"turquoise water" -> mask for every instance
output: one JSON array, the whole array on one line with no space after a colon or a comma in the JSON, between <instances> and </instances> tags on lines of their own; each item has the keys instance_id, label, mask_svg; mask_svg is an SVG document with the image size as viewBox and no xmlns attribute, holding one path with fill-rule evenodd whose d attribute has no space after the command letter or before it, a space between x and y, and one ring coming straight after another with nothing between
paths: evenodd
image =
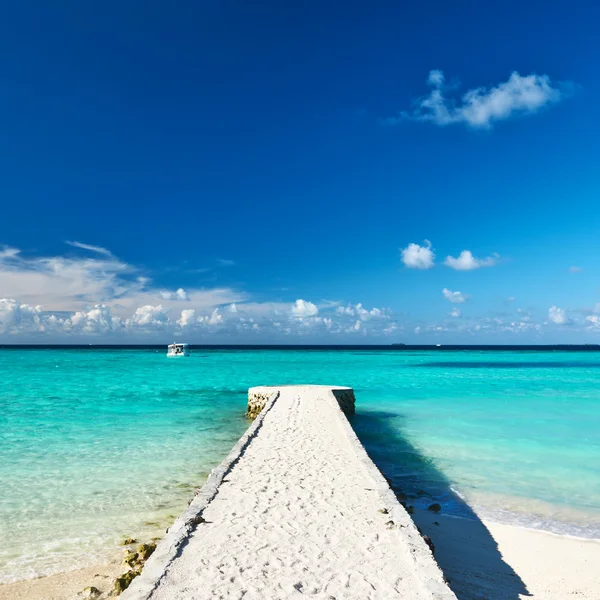
<instances>
[{"instance_id":1,"label":"turquoise water","mask_svg":"<svg viewBox=\"0 0 600 600\"><path fill-rule=\"evenodd\" d=\"M434 499L442 503L446 512L468 516L474 513L494 520L587 537L600 538L600 352L526 352L323 350L197 350L189 358L167 359L164 350L43 350L0 350L0 581L16 580L98 563L114 552L123 536L147 538L162 530L183 510L208 473L229 451L248 424L243 416L249 386L264 384L327 383L353 386L357 396L357 414L352 423L371 455L411 504L425 507Z\"/></svg>"}]
</instances>

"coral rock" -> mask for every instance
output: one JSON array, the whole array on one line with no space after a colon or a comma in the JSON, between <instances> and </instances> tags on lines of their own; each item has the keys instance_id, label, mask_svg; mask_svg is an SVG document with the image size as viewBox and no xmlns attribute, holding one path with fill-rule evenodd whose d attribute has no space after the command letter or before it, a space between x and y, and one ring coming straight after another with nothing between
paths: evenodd
<instances>
[{"instance_id":1,"label":"coral rock","mask_svg":"<svg viewBox=\"0 0 600 600\"><path fill-rule=\"evenodd\" d=\"M128 537L129 538L125 538L121 543L122 546L126 546L128 545L135 544L137 541L135 539Z\"/></svg>"},{"instance_id":2,"label":"coral rock","mask_svg":"<svg viewBox=\"0 0 600 600\"><path fill-rule=\"evenodd\" d=\"M135 577L136 577L140 574L139 570L134 571L130 570L116 578L113 588L112 593L113 596L117 596L127 589Z\"/></svg>"},{"instance_id":3,"label":"coral rock","mask_svg":"<svg viewBox=\"0 0 600 600\"><path fill-rule=\"evenodd\" d=\"M128 552L124 558L123 561L123 565L127 566L132 567L138 562L140 558L138 553L136 552Z\"/></svg>"},{"instance_id":4,"label":"coral rock","mask_svg":"<svg viewBox=\"0 0 600 600\"><path fill-rule=\"evenodd\" d=\"M140 560L144 561L148 559L152 554L156 548L156 544L154 542L147 544L140 544L137 549L137 551Z\"/></svg>"}]
</instances>

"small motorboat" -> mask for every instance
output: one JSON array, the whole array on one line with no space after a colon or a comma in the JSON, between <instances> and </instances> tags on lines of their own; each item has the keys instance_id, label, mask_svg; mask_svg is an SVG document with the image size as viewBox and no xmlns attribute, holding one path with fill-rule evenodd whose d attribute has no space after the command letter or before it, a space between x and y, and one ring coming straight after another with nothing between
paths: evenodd
<instances>
[{"instance_id":1,"label":"small motorboat","mask_svg":"<svg viewBox=\"0 0 600 600\"><path fill-rule=\"evenodd\" d=\"M190 352L189 345L186 343L174 343L169 345L167 355L169 357L178 357L189 356Z\"/></svg>"}]
</instances>

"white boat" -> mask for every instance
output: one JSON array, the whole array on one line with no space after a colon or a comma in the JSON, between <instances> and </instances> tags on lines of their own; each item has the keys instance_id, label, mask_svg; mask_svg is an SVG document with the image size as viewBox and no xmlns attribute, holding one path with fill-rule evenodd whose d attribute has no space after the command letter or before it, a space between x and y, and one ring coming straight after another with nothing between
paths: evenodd
<instances>
[{"instance_id":1,"label":"white boat","mask_svg":"<svg viewBox=\"0 0 600 600\"><path fill-rule=\"evenodd\" d=\"M167 355L168 357L172 357L189 356L190 352L189 345L186 343L174 343L169 345Z\"/></svg>"}]
</instances>

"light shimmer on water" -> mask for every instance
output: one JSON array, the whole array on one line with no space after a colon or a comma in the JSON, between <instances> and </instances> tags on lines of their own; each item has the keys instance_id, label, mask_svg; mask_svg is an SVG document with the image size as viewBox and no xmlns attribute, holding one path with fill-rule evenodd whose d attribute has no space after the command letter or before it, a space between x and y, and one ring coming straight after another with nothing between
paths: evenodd
<instances>
[{"instance_id":1,"label":"light shimmer on water","mask_svg":"<svg viewBox=\"0 0 600 600\"><path fill-rule=\"evenodd\" d=\"M208 473L228 452L248 424L243 416L248 386L264 384L327 383L353 386L357 395L357 412L353 424L371 456L413 504L425 506L434 499L443 503L445 511L468 516L473 509L487 518L576 535L600 538L600 352L526 352L322 350L197 350L188 358L167 359L164 350L43 350L0 350L0 538L0 582L70 569L106 559L124 535L150 536L180 513Z\"/></svg>"}]
</instances>

